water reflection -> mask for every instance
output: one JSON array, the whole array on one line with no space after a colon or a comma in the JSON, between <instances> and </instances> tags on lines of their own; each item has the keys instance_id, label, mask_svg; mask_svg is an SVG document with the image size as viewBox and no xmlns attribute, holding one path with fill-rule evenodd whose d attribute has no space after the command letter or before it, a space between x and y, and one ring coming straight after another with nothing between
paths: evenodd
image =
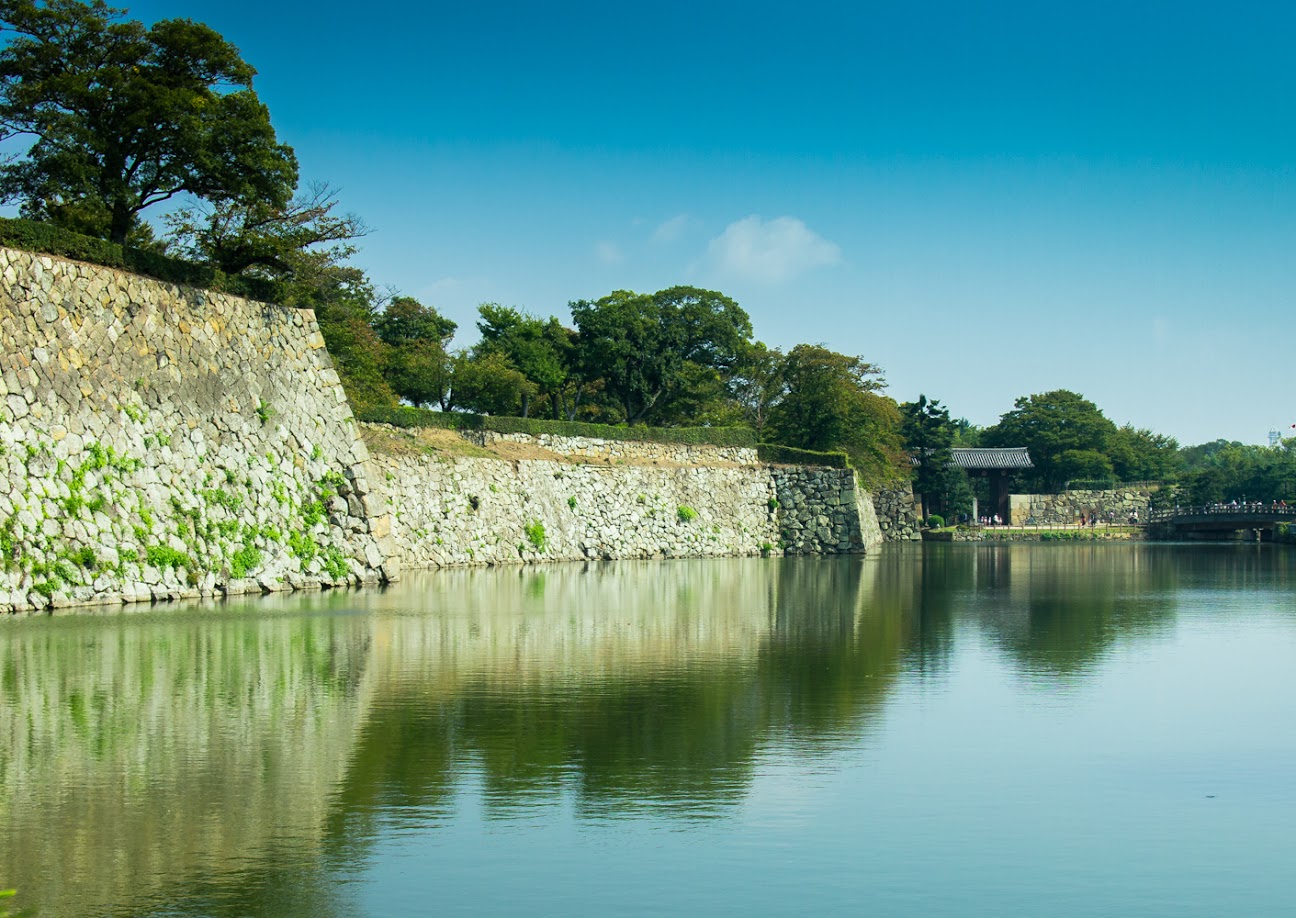
<instances>
[{"instance_id":1,"label":"water reflection","mask_svg":"<svg viewBox=\"0 0 1296 918\"><path fill-rule=\"evenodd\" d=\"M428 832L456 820L466 795L476 795L487 820L530 820L566 806L584 821L636 817L689 821L729 816L751 791L754 772L772 751L808 762L862 742L885 721L889 699L906 680L943 679L965 634L988 640L1027 679L1082 680L1121 642L1157 639L1173 631L1186 591L1214 588L1287 589L1290 552L1148 546L930 546L896 549L874 559L700 561L440 572L419 576L386 593L329 594L199 608L5 622L0 632L0 884L21 886L24 904L46 914L352 914L360 908L337 882L373 856L376 841L406 829Z\"/></svg>"}]
</instances>

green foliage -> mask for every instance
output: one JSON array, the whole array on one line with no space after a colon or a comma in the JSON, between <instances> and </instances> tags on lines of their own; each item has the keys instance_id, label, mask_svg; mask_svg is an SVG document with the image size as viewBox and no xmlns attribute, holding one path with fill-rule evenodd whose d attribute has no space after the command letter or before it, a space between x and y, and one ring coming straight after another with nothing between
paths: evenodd
<instances>
[{"instance_id":1,"label":"green foliage","mask_svg":"<svg viewBox=\"0 0 1296 918\"><path fill-rule=\"evenodd\" d=\"M325 570L333 580L342 580L350 573L350 566L347 558L340 549L335 546L327 546L320 555Z\"/></svg>"},{"instance_id":2,"label":"green foliage","mask_svg":"<svg viewBox=\"0 0 1296 918\"><path fill-rule=\"evenodd\" d=\"M221 487L215 489L202 489L200 493L206 503L211 506L219 506L224 508L232 514L240 513L244 503L243 496L227 491Z\"/></svg>"},{"instance_id":3,"label":"green foliage","mask_svg":"<svg viewBox=\"0 0 1296 918\"><path fill-rule=\"evenodd\" d=\"M514 416L519 414L525 401L536 393L536 387L519 371L512 366L502 353L488 351L476 354L460 354L451 361L450 395L446 407L456 407L485 414Z\"/></svg>"},{"instance_id":4,"label":"green foliage","mask_svg":"<svg viewBox=\"0 0 1296 918\"><path fill-rule=\"evenodd\" d=\"M771 349L761 342L744 343L738 349L733 367L726 380L727 392L737 407L743 420L757 431L758 436L763 433L773 408L786 393L786 357L779 349Z\"/></svg>"},{"instance_id":5,"label":"green foliage","mask_svg":"<svg viewBox=\"0 0 1296 918\"><path fill-rule=\"evenodd\" d=\"M194 560L187 554L166 545L151 545L146 548L145 557L148 564L158 569L173 569L178 568L195 569Z\"/></svg>"},{"instance_id":6,"label":"green foliage","mask_svg":"<svg viewBox=\"0 0 1296 918\"><path fill-rule=\"evenodd\" d=\"M945 527L946 523L945 518L938 514L932 514L928 517L927 526L932 529Z\"/></svg>"},{"instance_id":7,"label":"green foliage","mask_svg":"<svg viewBox=\"0 0 1296 918\"><path fill-rule=\"evenodd\" d=\"M17 516L8 516L0 526L0 569L8 570L18 556L18 547L15 533L17 521Z\"/></svg>"},{"instance_id":8,"label":"green foliage","mask_svg":"<svg viewBox=\"0 0 1296 918\"><path fill-rule=\"evenodd\" d=\"M440 315L435 308L425 306L416 299L408 296L395 296L375 319L372 324L375 331L383 342L393 347L417 341L432 341L444 344L452 339L457 329L457 323Z\"/></svg>"},{"instance_id":9,"label":"green foliage","mask_svg":"<svg viewBox=\"0 0 1296 918\"><path fill-rule=\"evenodd\" d=\"M814 451L843 450L866 482L884 482L909 474L900 439L901 417L895 402L878 393L885 383L879 377L879 369L857 357L846 356L816 345L799 345L788 354L785 375L788 391L771 412L770 424L777 442Z\"/></svg>"},{"instance_id":10,"label":"green foliage","mask_svg":"<svg viewBox=\"0 0 1296 918\"><path fill-rule=\"evenodd\" d=\"M274 409L267 403L263 400L259 399L257 404L256 413L260 421L263 426L268 423L275 413Z\"/></svg>"},{"instance_id":11,"label":"green foliage","mask_svg":"<svg viewBox=\"0 0 1296 918\"><path fill-rule=\"evenodd\" d=\"M779 501L775 498L770 497L767 501L767 505L768 509L771 513L775 511L779 506Z\"/></svg>"},{"instance_id":12,"label":"green foliage","mask_svg":"<svg viewBox=\"0 0 1296 918\"><path fill-rule=\"evenodd\" d=\"M263 560L261 551L253 544L249 542L244 544L236 551L232 555L230 559L230 576L234 579L243 579L260 567Z\"/></svg>"},{"instance_id":13,"label":"green foliage","mask_svg":"<svg viewBox=\"0 0 1296 918\"><path fill-rule=\"evenodd\" d=\"M1109 439L1107 453L1116 478L1121 481L1171 481L1177 478L1182 464L1177 441L1172 437L1155 433L1146 429L1137 429L1127 424L1117 429Z\"/></svg>"},{"instance_id":14,"label":"green foliage","mask_svg":"<svg viewBox=\"0 0 1296 918\"><path fill-rule=\"evenodd\" d=\"M698 518L698 512L692 507L685 505L680 505L677 509L677 518L682 523L689 523Z\"/></svg>"},{"instance_id":15,"label":"green foliage","mask_svg":"<svg viewBox=\"0 0 1296 918\"><path fill-rule=\"evenodd\" d=\"M1264 447L1224 441L1217 441L1183 450L1185 469L1181 477L1181 491L1185 503L1196 505L1220 501L1239 500L1258 500L1262 501L1285 500L1290 504L1296 504L1296 441L1290 439L1277 447Z\"/></svg>"},{"instance_id":16,"label":"green foliage","mask_svg":"<svg viewBox=\"0 0 1296 918\"><path fill-rule=\"evenodd\" d=\"M355 252L352 241L368 232L362 221L354 215L333 213L338 204L334 191L327 183L315 182L287 202L260 197L242 201L199 202L179 208L164 218L169 230L169 250L230 275L239 275L274 287L284 297L293 287L304 263L340 262Z\"/></svg>"},{"instance_id":17,"label":"green foliage","mask_svg":"<svg viewBox=\"0 0 1296 918\"><path fill-rule=\"evenodd\" d=\"M1074 530L1061 531L1055 530L1047 530L1040 533L1039 537L1041 541L1049 542L1056 541L1070 542L1085 541L1097 541L1100 535L1094 531Z\"/></svg>"},{"instance_id":18,"label":"green foliage","mask_svg":"<svg viewBox=\"0 0 1296 918\"><path fill-rule=\"evenodd\" d=\"M167 257L157 253L120 246L102 239L91 238L56 226L24 219L0 218L0 245L22 250L63 257L127 271L177 285L199 287L262 300L277 299L274 287L257 279L226 276L206 266Z\"/></svg>"},{"instance_id":19,"label":"green foliage","mask_svg":"<svg viewBox=\"0 0 1296 918\"><path fill-rule=\"evenodd\" d=\"M1094 404L1078 394L1067 390L1054 390L1049 392L1017 398L1013 409L1003 415L998 423L984 432L983 439L986 446L1027 447L1035 468L1033 472L1020 476L1027 484L1047 490L1057 490L1070 478L1097 478L1110 476L1113 471L1105 453L1118 428Z\"/></svg>"},{"instance_id":20,"label":"green foliage","mask_svg":"<svg viewBox=\"0 0 1296 918\"><path fill-rule=\"evenodd\" d=\"M568 497L567 502L570 509L574 511L577 506L577 498L573 495Z\"/></svg>"},{"instance_id":21,"label":"green foliage","mask_svg":"<svg viewBox=\"0 0 1296 918\"><path fill-rule=\"evenodd\" d=\"M336 470L329 470L316 481L316 489L323 500L330 500L339 493L341 489L346 483L346 479L344 475Z\"/></svg>"},{"instance_id":22,"label":"green foliage","mask_svg":"<svg viewBox=\"0 0 1296 918\"><path fill-rule=\"evenodd\" d=\"M309 529L314 527L324 521L326 514L326 509L323 501L316 499L304 503L301 509L301 518L304 525Z\"/></svg>"},{"instance_id":23,"label":"green foliage","mask_svg":"<svg viewBox=\"0 0 1296 918\"><path fill-rule=\"evenodd\" d=\"M771 464L818 466L837 468L848 468L850 464L847 455L842 452L824 452L794 448L778 444L762 443L757 446L757 456L760 461Z\"/></svg>"},{"instance_id":24,"label":"green foliage","mask_svg":"<svg viewBox=\"0 0 1296 918\"><path fill-rule=\"evenodd\" d=\"M309 533L296 529L288 534L288 545L289 553L300 560L304 566L318 554L319 548L315 540Z\"/></svg>"},{"instance_id":25,"label":"green foliage","mask_svg":"<svg viewBox=\"0 0 1296 918\"><path fill-rule=\"evenodd\" d=\"M12 37L0 54L0 119L8 135L34 138L27 152L0 166L0 194L21 201L24 216L41 218L125 244L142 210L183 193L215 201L286 201L296 181L297 166L291 149L277 142L267 111L251 88L254 71L230 44L208 26L186 19L161 20L148 28L138 21L119 21L122 13L101 2L50 0L40 5L24 0L0 1L0 19Z\"/></svg>"},{"instance_id":26,"label":"green foliage","mask_svg":"<svg viewBox=\"0 0 1296 918\"><path fill-rule=\"evenodd\" d=\"M484 304L479 307L480 320L477 324L482 339L473 352L479 356L496 355L524 377L527 384L521 388L521 417L530 416L533 398L547 399L554 419L562 417L564 396L572 381L569 357L572 346L572 333L563 327L555 317L544 320L498 304Z\"/></svg>"},{"instance_id":27,"label":"green foliage","mask_svg":"<svg viewBox=\"0 0 1296 918\"><path fill-rule=\"evenodd\" d=\"M948 481L946 470L951 460L951 452L955 431L948 412L937 400L929 400L921 393L916 402L903 404L900 408L903 420L902 431L905 448L914 463L914 489L928 504L944 507L946 503L945 485Z\"/></svg>"},{"instance_id":28,"label":"green foliage","mask_svg":"<svg viewBox=\"0 0 1296 918\"><path fill-rule=\"evenodd\" d=\"M524 533L528 541L538 552L544 552L547 544L547 537L545 528L543 522L537 519L533 519L526 524L524 528Z\"/></svg>"},{"instance_id":29,"label":"green foliage","mask_svg":"<svg viewBox=\"0 0 1296 918\"><path fill-rule=\"evenodd\" d=\"M700 378L688 371L689 366L714 371L728 370L736 362L738 352L752 334L750 319L734 300L718 292L680 285L649 295L619 290L596 301L579 301L568 304L579 333L576 343L575 363L585 380L602 380L607 393L614 399L628 422L673 420L680 415L673 402L686 395L686 381Z\"/></svg>"},{"instance_id":30,"label":"green foliage","mask_svg":"<svg viewBox=\"0 0 1296 918\"><path fill-rule=\"evenodd\" d=\"M1104 453L1093 450L1067 450L1053 457L1053 471L1062 481L1108 479L1114 477L1114 470L1111 462Z\"/></svg>"},{"instance_id":31,"label":"green foliage","mask_svg":"<svg viewBox=\"0 0 1296 918\"><path fill-rule=\"evenodd\" d=\"M446 405L451 394L453 362L440 342L433 340L415 340L400 344L389 351L384 375L392 390L400 397L417 406Z\"/></svg>"}]
</instances>

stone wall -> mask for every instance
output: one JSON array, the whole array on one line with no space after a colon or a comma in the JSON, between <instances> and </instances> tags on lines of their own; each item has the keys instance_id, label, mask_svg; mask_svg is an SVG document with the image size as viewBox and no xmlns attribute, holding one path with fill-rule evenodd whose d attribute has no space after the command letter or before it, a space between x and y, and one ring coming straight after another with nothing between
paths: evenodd
<instances>
[{"instance_id":1,"label":"stone wall","mask_svg":"<svg viewBox=\"0 0 1296 918\"><path fill-rule=\"evenodd\" d=\"M919 510L911 485L886 489L879 489L872 494L876 517L883 537L886 541L915 541L921 539L921 521L919 517Z\"/></svg>"},{"instance_id":2,"label":"stone wall","mask_svg":"<svg viewBox=\"0 0 1296 918\"><path fill-rule=\"evenodd\" d=\"M1146 520L1153 489L1144 488L1118 489L1110 490L1083 490L1067 491L1057 494L1033 495L1009 495L1009 518L1012 525L1027 525L1027 520L1033 520L1033 526L1072 525L1078 523L1081 515L1089 517L1096 513L1101 521L1111 518L1120 523L1127 522L1134 511L1141 520Z\"/></svg>"},{"instance_id":3,"label":"stone wall","mask_svg":"<svg viewBox=\"0 0 1296 918\"><path fill-rule=\"evenodd\" d=\"M312 313L167 284L100 267L0 248L0 612L360 584L396 578L400 562L423 566L594 558L709 557L779 552L861 552L875 546L885 530L905 533L913 502L883 497L884 524L849 471L760 465L753 449L551 437L476 435L482 445L511 438L540 447L557 458L515 460L435 456L420 448L371 456L349 408Z\"/></svg>"},{"instance_id":4,"label":"stone wall","mask_svg":"<svg viewBox=\"0 0 1296 918\"><path fill-rule=\"evenodd\" d=\"M356 437L351 414L312 314L170 285L107 269L0 248L0 610L184 597L204 594L378 581L390 549L382 540L389 520L364 479L365 445Z\"/></svg>"},{"instance_id":5,"label":"stone wall","mask_svg":"<svg viewBox=\"0 0 1296 918\"><path fill-rule=\"evenodd\" d=\"M851 470L803 467L772 467L771 471L778 505L779 544L787 554L812 554L862 553L883 542L883 537L871 495L857 487L856 478Z\"/></svg>"},{"instance_id":6,"label":"stone wall","mask_svg":"<svg viewBox=\"0 0 1296 918\"><path fill-rule=\"evenodd\" d=\"M869 494L857 491L853 474L846 470L746 465L698 465L588 464L547 460L516 460L438 455L414 448L417 438L390 428L361 425L372 444L369 478L394 510L392 534L402 567L433 567L563 560L737 556L771 553L864 552L882 541ZM656 449L638 453L621 443L625 460L641 461L660 454Z\"/></svg>"}]
</instances>

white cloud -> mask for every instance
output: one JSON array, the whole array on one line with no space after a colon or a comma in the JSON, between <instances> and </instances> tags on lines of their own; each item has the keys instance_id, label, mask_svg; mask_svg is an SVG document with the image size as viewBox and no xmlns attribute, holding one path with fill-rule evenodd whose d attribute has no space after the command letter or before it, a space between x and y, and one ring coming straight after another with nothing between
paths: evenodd
<instances>
[{"instance_id":1,"label":"white cloud","mask_svg":"<svg viewBox=\"0 0 1296 918\"><path fill-rule=\"evenodd\" d=\"M709 244L708 254L713 266L726 273L747 279L771 283L784 281L813 268L837 264L841 258L840 248L812 231L799 219L787 215L765 221L758 215L752 215L731 224Z\"/></svg>"},{"instance_id":2,"label":"white cloud","mask_svg":"<svg viewBox=\"0 0 1296 918\"><path fill-rule=\"evenodd\" d=\"M657 244L669 243L678 240L688 228L692 220L687 214L679 214L659 224L652 234L651 241Z\"/></svg>"},{"instance_id":3,"label":"white cloud","mask_svg":"<svg viewBox=\"0 0 1296 918\"><path fill-rule=\"evenodd\" d=\"M601 241L595 245L595 254L602 263L609 265L617 265L621 264L625 261L625 257L621 250L615 243L608 241Z\"/></svg>"}]
</instances>

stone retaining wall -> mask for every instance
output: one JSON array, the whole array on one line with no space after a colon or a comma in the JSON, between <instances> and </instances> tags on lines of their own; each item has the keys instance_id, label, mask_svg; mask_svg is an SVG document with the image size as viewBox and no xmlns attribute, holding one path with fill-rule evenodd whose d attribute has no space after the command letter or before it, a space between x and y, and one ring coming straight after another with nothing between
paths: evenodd
<instances>
[{"instance_id":1,"label":"stone retaining wall","mask_svg":"<svg viewBox=\"0 0 1296 918\"><path fill-rule=\"evenodd\" d=\"M389 554L381 539L388 520L364 479L365 448L355 435L350 411L312 314L170 285L104 268L0 248L0 610L184 597L204 594L377 581Z\"/></svg>"},{"instance_id":2,"label":"stone retaining wall","mask_svg":"<svg viewBox=\"0 0 1296 918\"><path fill-rule=\"evenodd\" d=\"M864 552L882 541L869 494L857 491L850 470L747 465L692 466L596 465L550 461L452 457L380 447L375 436L368 477L394 509L392 534L400 562L407 568L565 560L737 556L771 553L821 553ZM628 450L624 457L641 461L645 456Z\"/></svg>"},{"instance_id":3,"label":"stone retaining wall","mask_svg":"<svg viewBox=\"0 0 1296 918\"><path fill-rule=\"evenodd\" d=\"M479 435L478 442L521 438L577 462L442 457L418 450L372 456L362 440L312 313L157 282L110 269L0 248L0 611L337 586L396 578L401 561L417 566L596 558L700 557L778 552L860 552L874 547L884 532L906 533L913 501L883 497L887 520L880 526L871 496L857 489L851 471L760 465L753 449L514 435Z\"/></svg>"},{"instance_id":4,"label":"stone retaining wall","mask_svg":"<svg viewBox=\"0 0 1296 918\"><path fill-rule=\"evenodd\" d=\"M1088 518L1096 513L1101 521L1110 516L1118 523L1125 523L1136 510L1140 520L1146 520L1151 498L1155 490L1146 488L1117 489L1108 490L1083 490L1067 491L1057 494L1032 495L1009 495L1009 515L1011 525L1026 525L1028 520L1034 520L1031 524L1044 526L1077 524L1082 514Z\"/></svg>"},{"instance_id":5,"label":"stone retaining wall","mask_svg":"<svg viewBox=\"0 0 1296 918\"><path fill-rule=\"evenodd\" d=\"M772 467L770 471L773 479L778 507L779 544L787 554L814 554L863 553L884 541L870 493L859 489L852 470L802 467Z\"/></svg>"},{"instance_id":6,"label":"stone retaining wall","mask_svg":"<svg viewBox=\"0 0 1296 918\"><path fill-rule=\"evenodd\" d=\"M887 541L915 541L921 539L921 523L918 506L910 484L905 486L877 490L873 496L875 512L883 538Z\"/></svg>"}]
</instances>

